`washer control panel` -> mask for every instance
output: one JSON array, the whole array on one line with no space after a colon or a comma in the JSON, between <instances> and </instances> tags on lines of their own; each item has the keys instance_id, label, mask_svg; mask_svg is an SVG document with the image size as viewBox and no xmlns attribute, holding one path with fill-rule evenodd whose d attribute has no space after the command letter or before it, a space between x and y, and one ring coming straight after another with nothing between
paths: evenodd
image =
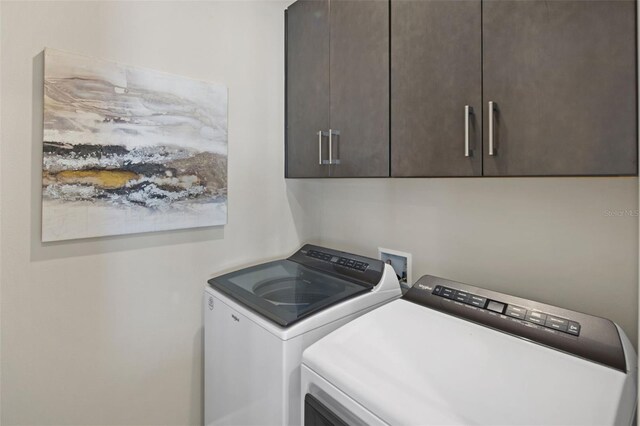
<instances>
[{"instance_id":1,"label":"washer control panel","mask_svg":"<svg viewBox=\"0 0 640 426\"><path fill-rule=\"evenodd\" d=\"M566 309L433 276L425 275L419 279L403 297L405 300L503 332L591 361L595 362L626 372L626 362L622 345L616 325L610 320Z\"/></svg>"},{"instance_id":2,"label":"washer control panel","mask_svg":"<svg viewBox=\"0 0 640 426\"><path fill-rule=\"evenodd\" d=\"M436 285L431 294L450 299L482 309L486 309L490 311L510 317L526 321L555 330L567 333L575 336L579 336L581 327L579 323L566 318L562 318L546 313L520 306L509 304L494 300L490 300L485 297L473 294L463 290L456 290L452 288Z\"/></svg>"},{"instance_id":3,"label":"washer control panel","mask_svg":"<svg viewBox=\"0 0 640 426\"><path fill-rule=\"evenodd\" d=\"M369 265L369 263L360 261L352 258L345 257L333 255L329 253L316 250L308 250L306 254L307 256L329 262L334 263L347 268L353 269L364 272Z\"/></svg>"},{"instance_id":4,"label":"washer control panel","mask_svg":"<svg viewBox=\"0 0 640 426\"><path fill-rule=\"evenodd\" d=\"M380 260L309 244L307 244L287 259L314 269L337 276L368 287L374 287L379 284L382 278L384 270L384 263Z\"/></svg>"}]
</instances>

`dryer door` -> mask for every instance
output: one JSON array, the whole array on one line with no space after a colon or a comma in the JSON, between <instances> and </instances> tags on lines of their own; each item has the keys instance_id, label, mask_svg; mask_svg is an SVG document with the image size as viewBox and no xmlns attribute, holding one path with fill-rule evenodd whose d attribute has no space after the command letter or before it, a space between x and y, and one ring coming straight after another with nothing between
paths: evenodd
<instances>
[{"instance_id":1,"label":"dryer door","mask_svg":"<svg viewBox=\"0 0 640 426\"><path fill-rule=\"evenodd\" d=\"M303 411L299 422L307 426L347 425L352 426L390 426L362 405L309 368L303 363L301 367L301 393L300 404Z\"/></svg>"},{"instance_id":2,"label":"dryer door","mask_svg":"<svg viewBox=\"0 0 640 426\"><path fill-rule=\"evenodd\" d=\"M304 426L349 426L349 424L340 418L337 414L333 412L312 395L308 393L305 395L304 408Z\"/></svg>"}]
</instances>

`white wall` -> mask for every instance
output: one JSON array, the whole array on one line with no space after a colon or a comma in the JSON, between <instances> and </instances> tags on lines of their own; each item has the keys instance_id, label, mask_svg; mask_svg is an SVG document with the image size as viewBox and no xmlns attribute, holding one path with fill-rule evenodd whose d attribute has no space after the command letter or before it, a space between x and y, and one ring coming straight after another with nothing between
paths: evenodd
<instances>
[{"instance_id":1,"label":"white wall","mask_svg":"<svg viewBox=\"0 0 640 426\"><path fill-rule=\"evenodd\" d=\"M291 253L305 237L295 185L287 187L283 178L283 13L286 3L278 2L1 2L1 108L0 185L2 219L0 247L3 266L1 273L2 373L2 424L200 424L202 420L202 347L201 292L209 277L235 266ZM40 243L40 170L42 146L42 48L48 47L226 84L229 88L229 223L224 227L167 232L44 244Z\"/></svg>"},{"instance_id":2,"label":"white wall","mask_svg":"<svg viewBox=\"0 0 640 426\"><path fill-rule=\"evenodd\" d=\"M316 242L340 249L355 251L375 257L379 246L413 253L414 281L424 274L431 274L609 318L621 325L633 342L637 344L638 304L638 178L494 178L458 179L363 179L288 181L297 187L302 183L310 195L309 210L317 210ZM606 211L624 211L621 216L611 216Z\"/></svg>"}]
</instances>

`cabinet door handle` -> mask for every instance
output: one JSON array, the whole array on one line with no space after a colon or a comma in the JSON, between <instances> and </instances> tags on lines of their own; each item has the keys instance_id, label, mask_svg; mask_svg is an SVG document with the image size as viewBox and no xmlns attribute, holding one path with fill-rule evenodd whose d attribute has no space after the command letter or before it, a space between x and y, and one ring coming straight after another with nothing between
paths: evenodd
<instances>
[{"instance_id":1,"label":"cabinet door handle","mask_svg":"<svg viewBox=\"0 0 640 426\"><path fill-rule=\"evenodd\" d=\"M318 136L318 140L319 158L319 165L321 165L323 164L322 157L322 131L319 131L317 132Z\"/></svg>"},{"instance_id":2,"label":"cabinet door handle","mask_svg":"<svg viewBox=\"0 0 640 426\"><path fill-rule=\"evenodd\" d=\"M318 136L319 161L319 165L330 164L330 160L323 160L322 153L322 146L323 138L328 136L330 137L329 133L323 131L319 131L317 132ZM331 157L331 147L330 150L329 154Z\"/></svg>"},{"instance_id":3,"label":"cabinet door handle","mask_svg":"<svg viewBox=\"0 0 640 426\"><path fill-rule=\"evenodd\" d=\"M330 128L329 130L329 135L328 133L329 141L329 159L328 163L329 165L333 164L332 155L332 147L333 143L332 138L333 132Z\"/></svg>"},{"instance_id":4,"label":"cabinet door handle","mask_svg":"<svg viewBox=\"0 0 640 426\"><path fill-rule=\"evenodd\" d=\"M494 148L494 113L496 109L496 103L492 101L489 101L488 104L489 111L488 118L489 123L488 134L489 144L488 153L491 157L495 155Z\"/></svg>"},{"instance_id":5,"label":"cabinet door handle","mask_svg":"<svg viewBox=\"0 0 640 426\"><path fill-rule=\"evenodd\" d=\"M335 165L340 164L339 152L340 136L340 131L338 130L333 130L329 129L329 134L330 164L331 164ZM338 154L335 159L333 158L332 153L332 143L333 141L332 136L337 136L337 138L336 145L338 149L337 150Z\"/></svg>"},{"instance_id":6,"label":"cabinet door handle","mask_svg":"<svg viewBox=\"0 0 640 426\"><path fill-rule=\"evenodd\" d=\"M464 143L464 156L468 158L471 154L470 149L470 130L469 125L470 117L473 113L473 109L470 105L465 105L464 110L465 114L464 127L465 136Z\"/></svg>"}]
</instances>

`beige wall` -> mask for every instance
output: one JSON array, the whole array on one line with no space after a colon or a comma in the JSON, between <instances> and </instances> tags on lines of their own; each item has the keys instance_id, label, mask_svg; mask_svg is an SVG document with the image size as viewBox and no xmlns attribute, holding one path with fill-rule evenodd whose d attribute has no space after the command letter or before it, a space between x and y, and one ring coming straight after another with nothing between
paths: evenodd
<instances>
[{"instance_id":1,"label":"beige wall","mask_svg":"<svg viewBox=\"0 0 640 426\"><path fill-rule=\"evenodd\" d=\"M201 292L208 278L223 270L292 252L304 237L302 209L290 184L288 193L283 176L283 3L277 2L90 2L2 2L1 21L1 200L2 222L1 231L2 424L199 424L202 420L202 347ZM166 232L45 244L40 243L40 167L41 157L42 51L44 46L227 84L229 88L229 223L224 227Z\"/></svg>"},{"instance_id":2,"label":"beige wall","mask_svg":"<svg viewBox=\"0 0 640 426\"><path fill-rule=\"evenodd\" d=\"M480 179L364 179L289 181L296 185L304 184L318 215L316 242L377 257L377 246L412 252L414 281L423 274L431 274L609 318L621 325L633 342L637 344L638 302L638 216L638 178L485 178ZM614 215L628 209L631 214Z\"/></svg>"}]
</instances>

